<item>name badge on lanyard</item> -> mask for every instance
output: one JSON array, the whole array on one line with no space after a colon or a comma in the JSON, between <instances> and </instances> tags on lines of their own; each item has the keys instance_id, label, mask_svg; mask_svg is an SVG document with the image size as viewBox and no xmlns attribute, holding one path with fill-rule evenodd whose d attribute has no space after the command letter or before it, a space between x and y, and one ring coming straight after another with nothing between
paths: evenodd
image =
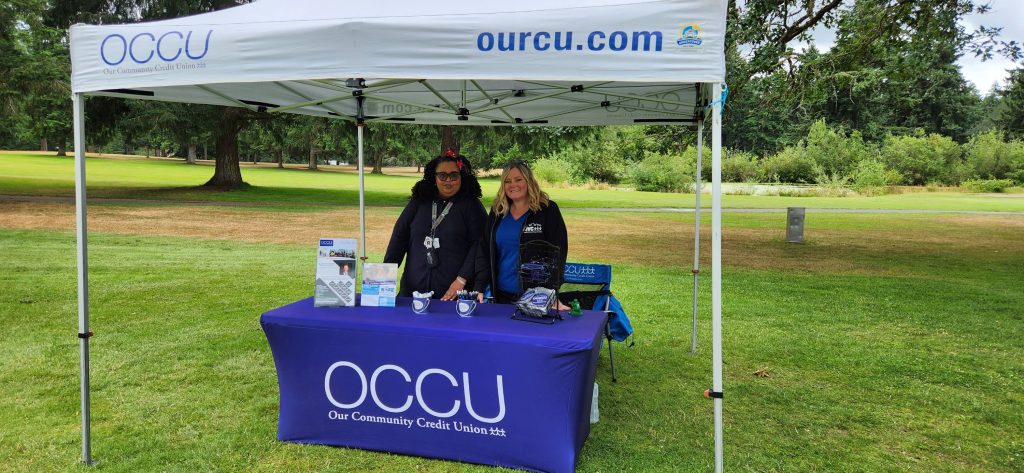
<instances>
[{"instance_id":1,"label":"name badge on lanyard","mask_svg":"<svg viewBox=\"0 0 1024 473\"><path fill-rule=\"evenodd\" d=\"M426 251L425 255L427 264L429 268L435 268L440 264L439 259L435 250L440 248L440 238L436 236L436 229L448 214L452 206L452 202L448 202L440 215L437 215L437 204L435 201L432 205L432 222L430 231L430 235L425 237L424 244Z\"/></svg>"}]
</instances>

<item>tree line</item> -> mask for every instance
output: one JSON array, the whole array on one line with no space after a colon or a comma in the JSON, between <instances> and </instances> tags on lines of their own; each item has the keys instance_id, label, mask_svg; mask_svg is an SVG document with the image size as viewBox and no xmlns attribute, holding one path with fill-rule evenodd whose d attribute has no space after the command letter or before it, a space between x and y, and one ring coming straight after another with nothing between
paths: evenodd
<instances>
[{"instance_id":1,"label":"tree line","mask_svg":"<svg viewBox=\"0 0 1024 473\"><path fill-rule=\"evenodd\" d=\"M966 29L960 20L967 14L987 11L987 3L969 0L747 0L739 4L729 0L726 57L730 93L724 114L725 175L731 179L807 183L837 182L938 183L958 184L977 179L1019 179L1015 150L1024 135L1024 71L1008 71L1006 85L983 96L962 75L955 61L965 53L990 58L998 55L1021 61L1020 45L993 28ZM419 125L369 124L366 131L366 158L376 173L388 165L417 165L451 147L483 168L495 167L510 159L531 159L549 179L573 182L632 183L640 189L680 190L689 184L666 177L692 172L693 130L670 126L513 128L439 127ZM311 168L330 161L354 162L356 129L350 122L284 114L262 114L236 108L91 97L87 105L88 148L98 152L178 156L190 163L205 157L218 163L208 185L229 188L243 184L238 161L302 163ZM71 140L70 74L67 29L73 23L126 23L164 19L232 7L245 2L234 0L11 0L0 14L0 148L53 150L64 155ZM804 46L815 27L827 27L836 33L835 45L827 51ZM983 148L997 154L996 161L1010 163L991 172L975 156Z\"/></svg>"}]
</instances>

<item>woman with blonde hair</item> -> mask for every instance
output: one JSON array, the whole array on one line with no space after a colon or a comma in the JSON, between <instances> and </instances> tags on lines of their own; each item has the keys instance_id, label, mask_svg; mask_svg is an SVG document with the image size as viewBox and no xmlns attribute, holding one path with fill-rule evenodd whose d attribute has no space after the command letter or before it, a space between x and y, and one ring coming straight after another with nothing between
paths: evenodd
<instances>
[{"instance_id":1,"label":"woman with blonde hair","mask_svg":"<svg viewBox=\"0 0 1024 473\"><path fill-rule=\"evenodd\" d=\"M484 232L476 258L476 273L474 289L482 294L489 284L496 303L513 303L526 288L520 287L519 272L521 257L521 245L534 241L541 240L556 246L560 252L560 263L556 269L562 272L568 249L567 230L558 206L543 192L528 165L521 161L512 161L506 165L501 177L501 184L484 226Z\"/></svg>"}]
</instances>

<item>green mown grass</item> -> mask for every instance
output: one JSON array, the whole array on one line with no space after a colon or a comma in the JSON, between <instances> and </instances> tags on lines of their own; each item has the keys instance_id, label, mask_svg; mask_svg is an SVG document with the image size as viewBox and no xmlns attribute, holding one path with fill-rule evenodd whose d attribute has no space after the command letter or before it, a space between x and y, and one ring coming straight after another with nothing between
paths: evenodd
<instances>
[{"instance_id":1,"label":"green mown grass","mask_svg":"<svg viewBox=\"0 0 1024 473\"><path fill-rule=\"evenodd\" d=\"M964 471L1007 472L1024 471L1024 259L1018 232L991 226L970 231L987 234L987 246L956 247L921 239L911 252L867 245L832 248L813 239L816 231L888 231L893 237L959 231L958 225L932 216L819 214L808 219L809 244L798 246L768 242L785 248L787 258L831 257L869 264L878 274L850 273L827 267L801 270L759 269L734 264L724 271L725 455L727 471ZM496 471L486 467L356 450L276 443L277 387L272 357L257 320L262 312L311 294L312 247L204 239L93 234L90 238L91 290L94 455L101 471ZM635 346L616 345L620 382L611 384L607 354L602 354L598 368L601 416L583 450L578 471L710 471L712 459L712 403L701 396L711 381L708 276L701 279L700 353L689 357L691 276L688 267L620 263L615 263L615 291L631 314L636 329ZM0 248L6 249L0 268L0 314L5 330L0 356L0 461L8 471L86 470L79 465L78 364L74 234L66 232L0 229ZM778 227L780 215L725 216L727 252L730 232ZM685 224L686 215L655 215L650 224ZM992 252L988 248L1001 246L1015 251Z\"/></svg>"},{"instance_id":2,"label":"green mown grass","mask_svg":"<svg viewBox=\"0 0 1024 473\"><path fill-rule=\"evenodd\" d=\"M189 165L177 160L136 158L122 159L97 157L87 159L88 193L90 197L165 200L252 202L274 205L355 205L358 201L358 176L350 172L312 171L297 169L278 169L272 164L242 167L243 178L250 186L238 191L224 192L200 188L212 175L214 169L209 164ZM723 197L723 206L737 208L779 208L791 206L818 208L1019 211L1024 211L1024 198L968 194L949 192L922 192L871 197L798 197L727 195ZM0 194L23 195L72 196L74 191L73 158L0 152ZM694 206L694 195L611 190L551 188L547 190L562 207L632 208L685 208ZM404 205L415 177L368 175L366 179L366 202L370 205ZM486 204L497 191L497 179L481 179ZM702 199L702 206L710 207L710 196Z\"/></svg>"}]
</instances>

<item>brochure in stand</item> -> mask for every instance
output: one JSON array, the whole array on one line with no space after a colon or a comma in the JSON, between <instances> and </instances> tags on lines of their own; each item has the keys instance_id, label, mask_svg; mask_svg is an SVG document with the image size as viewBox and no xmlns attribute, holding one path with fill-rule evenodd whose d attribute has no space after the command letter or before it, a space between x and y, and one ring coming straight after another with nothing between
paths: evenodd
<instances>
[{"instance_id":1,"label":"brochure in stand","mask_svg":"<svg viewBox=\"0 0 1024 473\"><path fill-rule=\"evenodd\" d=\"M362 292L360 302L361 306L395 307L398 265L386 263L364 263L363 268L363 280L361 288Z\"/></svg>"},{"instance_id":2,"label":"brochure in stand","mask_svg":"<svg viewBox=\"0 0 1024 473\"><path fill-rule=\"evenodd\" d=\"M327 238L321 238L319 243L316 266L316 274L314 306L319 307L331 307L354 306L356 290L356 256L357 244L355 239Z\"/></svg>"}]
</instances>

